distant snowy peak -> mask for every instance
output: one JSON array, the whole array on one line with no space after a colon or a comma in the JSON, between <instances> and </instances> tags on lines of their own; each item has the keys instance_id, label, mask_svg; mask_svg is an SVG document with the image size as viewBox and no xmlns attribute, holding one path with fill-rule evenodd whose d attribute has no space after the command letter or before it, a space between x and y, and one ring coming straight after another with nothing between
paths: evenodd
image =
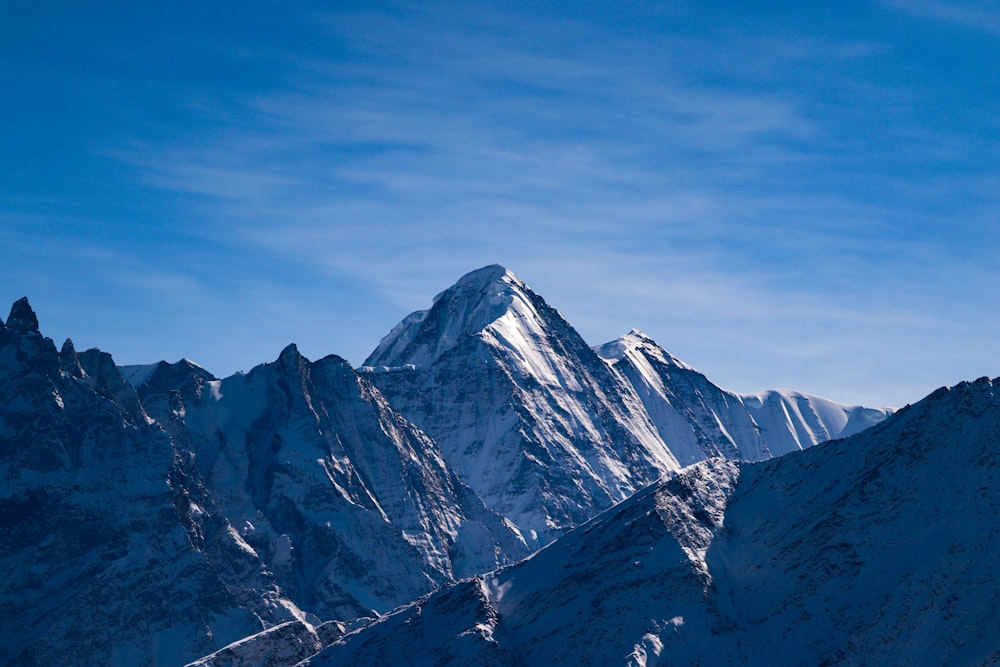
<instances>
[{"instance_id":1,"label":"distant snowy peak","mask_svg":"<svg viewBox=\"0 0 1000 667\"><path fill-rule=\"evenodd\" d=\"M651 337L643 332L633 328L631 331L617 339L594 348L595 352L604 360L610 362L620 361L626 358L644 365L648 365L644 358L651 358L670 366L674 366L688 370L694 370L691 366L679 360L657 344Z\"/></svg>"},{"instance_id":2,"label":"distant snowy peak","mask_svg":"<svg viewBox=\"0 0 1000 667\"><path fill-rule=\"evenodd\" d=\"M821 397L784 389L741 395L740 398L761 429L761 433L768 442L772 452L776 456L828 440L851 436L879 423L895 412L889 408L870 408L862 406L841 404Z\"/></svg>"},{"instance_id":3,"label":"distant snowy peak","mask_svg":"<svg viewBox=\"0 0 1000 667\"><path fill-rule=\"evenodd\" d=\"M632 386L642 401L661 437L682 464L687 465L708 457L721 456L746 460L761 460L809 447L823 441L853 435L884 420L893 410L841 404L821 397L783 389L742 395L718 387L700 372L671 355L646 334L634 329L618 339L594 348L596 353Z\"/></svg>"},{"instance_id":4,"label":"distant snowy peak","mask_svg":"<svg viewBox=\"0 0 1000 667\"><path fill-rule=\"evenodd\" d=\"M539 317L534 303L537 299L528 287L514 274L500 265L491 265L466 274L451 287L435 296L431 309L410 314L386 336L364 363L365 367L427 366L458 344L463 337L480 334L488 328L498 328L502 330L501 336L510 337L511 327L500 322L506 318L526 323L529 329Z\"/></svg>"},{"instance_id":5,"label":"distant snowy peak","mask_svg":"<svg viewBox=\"0 0 1000 667\"><path fill-rule=\"evenodd\" d=\"M748 413L739 396L718 387L701 373L671 355L646 334L634 330L616 340L595 348L599 356L635 391L661 438L682 465L689 465L708 458L720 456L732 459L759 460L769 458L772 454L761 435L757 424Z\"/></svg>"}]
</instances>

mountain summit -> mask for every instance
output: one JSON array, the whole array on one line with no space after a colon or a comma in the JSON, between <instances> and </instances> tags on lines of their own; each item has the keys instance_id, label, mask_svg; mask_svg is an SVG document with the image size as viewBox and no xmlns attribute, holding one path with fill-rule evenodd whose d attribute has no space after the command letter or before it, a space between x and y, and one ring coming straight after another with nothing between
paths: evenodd
<instances>
[{"instance_id":1,"label":"mountain summit","mask_svg":"<svg viewBox=\"0 0 1000 667\"><path fill-rule=\"evenodd\" d=\"M13 303L6 323L6 327L11 330L23 334L39 332L39 323L36 315L29 303L27 297L23 297Z\"/></svg>"},{"instance_id":2,"label":"mountain summit","mask_svg":"<svg viewBox=\"0 0 1000 667\"><path fill-rule=\"evenodd\" d=\"M510 349L525 350L530 341L541 336L545 317L537 308L538 299L514 273L499 265L491 265L466 274L451 287L435 296L431 309L417 311L408 316L385 337L364 363L365 367L414 365L423 367L432 364L443 354L459 345L466 337L479 335L489 331L493 337Z\"/></svg>"},{"instance_id":3,"label":"mountain summit","mask_svg":"<svg viewBox=\"0 0 1000 667\"><path fill-rule=\"evenodd\" d=\"M435 298L431 309L410 314L379 345L362 368L396 408L440 443L447 460L465 481L484 498L488 506L514 521L534 544L542 544L679 465L663 443L631 388L602 361L561 315L515 275L501 266L491 266L469 273Z\"/></svg>"},{"instance_id":4,"label":"mountain summit","mask_svg":"<svg viewBox=\"0 0 1000 667\"><path fill-rule=\"evenodd\" d=\"M701 373L669 354L647 335L636 330L592 350L562 316L509 270L494 264L467 274L435 297L431 308L410 314L383 339L361 368L397 410L439 442L450 465L493 509L513 520L534 544L541 545L658 478L683 466L717 456L742 460L760 460L855 432L884 418L889 411L868 411L797 393L775 392L746 398L715 386Z\"/></svg>"}]
</instances>

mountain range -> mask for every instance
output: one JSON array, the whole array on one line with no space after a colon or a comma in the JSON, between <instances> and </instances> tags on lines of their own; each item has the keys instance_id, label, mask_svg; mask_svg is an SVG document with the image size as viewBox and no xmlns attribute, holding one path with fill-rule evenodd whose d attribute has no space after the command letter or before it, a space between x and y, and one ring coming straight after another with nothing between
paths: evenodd
<instances>
[{"instance_id":1,"label":"mountain range","mask_svg":"<svg viewBox=\"0 0 1000 667\"><path fill-rule=\"evenodd\" d=\"M809 462L819 487L847 473L818 452L839 451L857 464L900 449L891 423L923 424L885 410L843 405L786 389L745 396L721 389L637 331L592 349L557 311L504 267L490 266L468 274L391 330L358 370L336 355L310 362L291 344L273 361L221 380L191 361L118 367L104 351L77 352L69 340L60 348L43 336L26 298L15 303L0 332L0 564L9 575L0 587L0 626L9 640L0 650L3 664L181 665L203 657L200 664L349 664L391 655L392 624L441 623L421 647L438 656L500 656L510 664L526 663L525 640L555 661L652 660L654 655L743 659L759 649L743 634L743 605L762 603L720 563L737 508L747 489L778 484L787 461ZM623 654L580 651L559 657L557 644L598 621L596 597L604 584L615 587L622 562L633 568L615 594L623 639L643 630ZM755 518L788 539L806 518L792 510L818 515L837 499L787 493L764 500ZM688 612L664 616L647 603L644 619L625 613L626 600L641 588L655 597L690 601ZM766 538L798 568L813 557L804 532L794 544ZM690 647L730 631L735 646L704 655ZM684 637L678 653L665 652L671 632ZM822 646L804 643L802 656L819 656ZM755 547L741 543L733 558L746 558ZM813 448L818 443L859 433L858 437ZM649 547L649 560L631 556Z\"/></svg>"},{"instance_id":2,"label":"mountain range","mask_svg":"<svg viewBox=\"0 0 1000 667\"><path fill-rule=\"evenodd\" d=\"M410 314L385 337L361 368L398 411L437 441L456 472L494 509L515 522L531 546L540 546L666 474L714 455L757 461L857 432L885 418L889 411L840 404L795 392L772 391L745 397L720 389L701 374L675 358L637 330L593 350L557 311L506 268L495 265L471 272L436 297L430 309Z\"/></svg>"},{"instance_id":3,"label":"mountain range","mask_svg":"<svg viewBox=\"0 0 1000 667\"><path fill-rule=\"evenodd\" d=\"M338 665L630 665L995 665L1000 663L1000 585L996 539L1000 526L1000 380L983 379L938 391L868 431L792 455L757 463L714 458L673 473L572 531L519 564L448 586L340 639L307 663L314 667Z\"/></svg>"}]
</instances>

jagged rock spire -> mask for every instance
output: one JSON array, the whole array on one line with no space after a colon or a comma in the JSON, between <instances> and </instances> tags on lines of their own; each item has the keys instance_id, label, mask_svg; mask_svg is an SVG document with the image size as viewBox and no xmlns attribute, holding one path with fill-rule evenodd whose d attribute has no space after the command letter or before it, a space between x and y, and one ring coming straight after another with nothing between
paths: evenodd
<instances>
[{"instance_id":1,"label":"jagged rock spire","mask_svg":"<svg viewBox=\"0 0 1000 667\"><path fill-rule=\"evenodd\" d=\"M65 356L72 355L76 354L75 347L73 343L72 339L67 337L64 342L62 347L60 351L60 356Z\"/></svg>"},{"instance_id":2,"label":"jagged rock spire","mask_svg":"<svg viewBox=\"0 0 1000 667\"><path fill-rule=\"evenodd\" d=\"M13 303L7 319L6 325L8 329L24 334L31 333L39 333L39 324L35 313L29 303L27 297L23 297Z\"/></svg>"}]
</instances>

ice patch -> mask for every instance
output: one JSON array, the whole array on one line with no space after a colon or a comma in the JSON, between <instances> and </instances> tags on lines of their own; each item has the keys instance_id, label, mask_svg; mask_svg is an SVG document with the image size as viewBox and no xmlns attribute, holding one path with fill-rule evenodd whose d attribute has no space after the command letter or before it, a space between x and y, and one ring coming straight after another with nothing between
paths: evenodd
<instances>
[{"instance_id":1,"label":"ice patch","mask_svg":"<svg viewBox=\"0 0 1000 667\"><path fill-rule=\"evenodd\" d=\"M232 526L228 526L228 531L239 548L255 558L259 557L257 553Z\"/></svg>"},{"instance_id":2,"label":"ice patch","mask_svg":"<svg viewBox=\"0 0 1000 667\"><path fill-rule=\"evenodd\" d=\"M215 380L207 382L210 392L211 398L216 401L222 400L223 396L221 392L221 388L222 380Z\"/></svg>"},{"instance_id":3,"label":"ice patch","mask_svg":"<svg viewBox=\"0 0 1000 667\"><path fill-rule=\"evenodd\" d=\"M157 362L152 364L138 365L124 365L118 367L119 371L124 379L135 387L138 387L145 383L162 362Z\"/></svg>"},{"instance_id":4,"label":"ice patch","mask_svg":"<svg viewBox=\"0 0 1000 667\"><path fill-rule=\"evenodd\" d=\"M626 664L629 667L651 667L657 664L660 655L663 649L663 643L659 637L651 633L646 633L638 643L634 645L632 653L628 657ZM680 623L683 624L683 619L676 617L670 621L680 619Z\"/></svg>"}]
</instances>

